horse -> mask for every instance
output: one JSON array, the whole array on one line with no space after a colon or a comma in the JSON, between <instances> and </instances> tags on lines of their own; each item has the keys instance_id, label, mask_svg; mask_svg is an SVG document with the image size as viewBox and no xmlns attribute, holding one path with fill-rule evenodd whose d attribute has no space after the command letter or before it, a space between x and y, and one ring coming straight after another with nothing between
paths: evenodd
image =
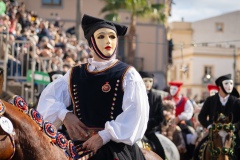
<instances>
[{"instance_id":1,"label":"horse","mask_svg":"<svg viewBox=\"0 0 240 160\"><path fill-rule=\"evenodd\" d=\"M90 158L94 153L90 151L81 151L80 153L76 146L62 134L58 132L56 128L52 124L48 122L44 122L41 115L34 108L28 109L27 103L19 96L16 95L8 102L0 99L0 160L6 160L10 159L15 160L25 160L29 159L40 160L47 160L51 159L60 160L67 160L78 159L80 160ZM150 150L144 149L140 149L147 160L163 160L157 154Z\"/></svg>"},{"instance_id":2,"label":"horse","mask_svg":"<svg viewBox=\"0 0 240 160\"><path fill-rule=\"evenodd\" d=\"M155 132L155 134L162 145L166 156L166 159L173 160L180 160L180 155L178 150L175 144L169 139L158 132ZM157 156L158 156L157 154L153 152L151 148L151 144L149 144L143 140L137 142L138 146L140 147L143 152L143 153L147 151L150 152L147 154L151 155L155 155L155 159L151 158L153 159L149 158L152 160L156 160L154 159L158 160Z\"/></svg>"},{"instance_id":3,"label":"horse","mask_svg":"<svg viewBox=\"0 0 240 160\"><path fill-rule=\"evenodd\" d=\"M169 139L161 134L157 132L155 133L162 145L164 149L166 157L168 158L166 159L173 160L180 160L180 155L178 149L174 143Z\"/></svg>"},{"instance_id":4,"label":"horse","mask_svg":"<svg viewBox=\"0 0 240 160\"><path fill-rule=\"evenodd\" d=\"M210 159L227 160L232 159L234 155L234 148L235 144L234 140L235 140L234 130L235 126L231 123L232 121L232 116L226 116L221 113L218 117L214 122L209 130L208 140L201 145L199 152L199 159L202 160Z\"/></svg>"},{"instance_id":5,"label":"horse","mask_svg":"<svg viewBox=\"0 0 240 160\"><path fill-rule=\"evenodd\" d=\"M142 148L141 149L141 150L143 154L146 159L147 160L163 160L161 157L154 152L148 149Z\"/></svg>"},{"instance_id":6,"label":"horse","mask_svg":"<svg viewBox=\"0 0 240 160\"><path fill-rule=\"evenodd\" d=\"M74 155L68 155L71 154L77 154L75 153L71 153L74 149L73 144L64 137L61 133L57 133L57 131L51 123L42 121L41 116L36 110L32 109L28 110L26 104L20 97L16 96L14 100L19 106L17 107L3 100L0 100L0 141L0 159L3 160L7 159L18 160L34 159L35 160L48 160L53 158L57 160L66 160L73 159Z\"/></svg>"}]
</instances>

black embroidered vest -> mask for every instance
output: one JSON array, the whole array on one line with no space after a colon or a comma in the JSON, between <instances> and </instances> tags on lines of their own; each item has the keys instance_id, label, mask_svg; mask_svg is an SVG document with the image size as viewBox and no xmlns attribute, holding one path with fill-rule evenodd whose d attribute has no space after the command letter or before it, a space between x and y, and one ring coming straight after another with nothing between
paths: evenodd
<instances>
[{"instance_id":1,"label":"black embroidered vest","mask_svg":"<svg viewBox=\"0 0 240 160\"><path fill-rule=\"evenodd\" d=\"M89 127L93 127L104 128L106 121L114 120L122 111L123 90L122 85L125 74L130 67L128 64L118 61L109 67L102 71L93 72L89 72L87 69L89 64L82 64L81 66L77 66L73 67L70 76L70 81L69 85L71 97L73 105L74 114L78 116L78 117L85 125Z\"/></svg>"}]
</instances>

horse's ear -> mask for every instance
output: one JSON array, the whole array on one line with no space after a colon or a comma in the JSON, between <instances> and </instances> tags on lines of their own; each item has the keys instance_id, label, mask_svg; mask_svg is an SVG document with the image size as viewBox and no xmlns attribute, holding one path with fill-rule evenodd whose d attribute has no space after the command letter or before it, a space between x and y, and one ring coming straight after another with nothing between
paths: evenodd
<instances>
[{"instance_id":1,"label":"horse's ear","mask_svg":"<svg viewBox=\"0 0 240 160\"><path fill-rule=\"evenodd\" d=\"M225 116L227 116L228 123L231 123L233 119L233 113L227 113L229 114Z\"/></svg>"}]
</instances>

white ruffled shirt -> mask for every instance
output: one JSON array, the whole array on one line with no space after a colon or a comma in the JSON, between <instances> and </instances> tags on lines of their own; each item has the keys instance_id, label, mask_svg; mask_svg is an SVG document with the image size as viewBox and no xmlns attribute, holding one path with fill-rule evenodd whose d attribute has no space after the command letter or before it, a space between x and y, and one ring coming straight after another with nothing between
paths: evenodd
<instances>
[{"instance_id":1,"label":"white ruffled shirt","mask_svg":"<svg viewBox=\"0 0 240 160\"><path fill-rule=\"evenodd\" d=\"M123 112L114 119L116 120L106 121L104 130L98 132L104 143L105 144L111 140L117 142L121 142L129 145L133 145L137 141L141 139L146 131L149 114L149 104L144 82L139 74L135 69L136 68L131 67L127 72L125 78L124 76L123 85L124 93L122 107ZM54 124L58 129L61 125L66 115L70 111L65 108L71 105L71 100L69 90L69 77L70 69L64 76L59 78L48 85L43 91L40 97L37 109L44 119ZM102 70L114 63L117 60L115 59L103 62L97 62L90 58L88 61L90 64L88 70L93 71L96 67L98 70Z\"/></svg>"},{"instance_id":2,"label":"white ruffled shirt","mask_svg":"<svg viewBox=\"0 0 240 160\"><path fill-rule=\"evenodd\" d=\"M185 104L184 107L184 111L178 115L179 120L190 120L192 118L194 110L192 102L188 99ZM183 95L180 95L178 96L179 100L177 103L172 99L172 101L176 103L176 104L181 100L182 96Z\"/></svg>"}]
</instances>

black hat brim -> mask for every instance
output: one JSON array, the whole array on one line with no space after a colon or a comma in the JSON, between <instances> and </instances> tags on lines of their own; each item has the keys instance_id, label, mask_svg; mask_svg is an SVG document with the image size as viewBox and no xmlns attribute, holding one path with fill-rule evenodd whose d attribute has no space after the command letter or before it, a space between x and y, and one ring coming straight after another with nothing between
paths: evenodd
<instances>
[{"instance_id":1,"label":"black hat brim","mask_svg":"<svg viewBox=\"0 0 240 160\"><path fill-rule=\"evenodd\" d=\"M153 74L149 72L139 71L139 75L140 74L142 78L154 78L154 74Z\"/></svg>"},{"instance_id":2,"label":"black hat brim","mask_svg":"<svg viewBox=\"0 0 240 160\"><path fill-rule=\"evenodd\" d=\"M94 17L84 14L83 18L81 23L84 34L84 36L88 41L90 44L90 39L92 35L93 35L95 31L101 28L109 28L115 31L118 37L119 36L124 36L126 34L127 30L128 27L124 25L120 25L120 24L108 21L98 18Z\"/></svg>"},{"instance_id":3,"label":"black hat brim","mask_svg":"<svg viewBox=\"0 0 240 160\"><path fill-rule=\"evenodd\" d=\"M215 84L218 86L221 86L222 81L227 80L232 80L232 78L231 74L227 74L222 76L221 76L215 80Z\"/></svg>"}]
</instances>

